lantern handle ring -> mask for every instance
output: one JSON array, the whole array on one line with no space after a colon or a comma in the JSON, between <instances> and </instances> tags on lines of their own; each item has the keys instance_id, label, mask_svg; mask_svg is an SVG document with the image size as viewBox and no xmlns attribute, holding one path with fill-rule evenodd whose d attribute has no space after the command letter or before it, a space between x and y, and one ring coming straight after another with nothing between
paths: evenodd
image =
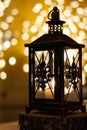
<instances>
[{"instance_id":1,"label":"lantern handle ring","mask_svg":"<svg viewBox=\"0 0 87 130\"><path fill-rule=\"evenodd\" d=\"M59 14L60 16L59 11L59 9L55 6L48 14L48 19L51 20L55 21L59 21L60 19Z\"/></svg>"}]
</instances>

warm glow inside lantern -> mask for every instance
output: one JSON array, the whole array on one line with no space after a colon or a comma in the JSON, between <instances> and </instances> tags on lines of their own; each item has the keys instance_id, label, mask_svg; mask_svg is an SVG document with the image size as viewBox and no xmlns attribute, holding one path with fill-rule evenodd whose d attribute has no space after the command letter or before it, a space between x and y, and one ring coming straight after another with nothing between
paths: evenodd
<instances>
[{"instance_id":1,"label":"warm glow inside lantern","mask_svg":"<svg viewBox=\"0 0 87 130\"><path fill-rule=\"evenodd\" d=\"M28 112L34 109L40 110L42 111L60 113L60 112L64 113L68 111L82 109L80 110L85 111L85 107L83 106L82 105L82 49L85 45L79 44L73 40L73 39L62 33L62 29L63 25L65 22L60 20L58 7L54 7L52 11L50 11L48 15L49 21L45 22L48 24L49 28L49 33L43 35L36 40L34 41L30 44L25 44L25 46L29 48L29 105L26 110Z\"/></svg>"}]
</instances>

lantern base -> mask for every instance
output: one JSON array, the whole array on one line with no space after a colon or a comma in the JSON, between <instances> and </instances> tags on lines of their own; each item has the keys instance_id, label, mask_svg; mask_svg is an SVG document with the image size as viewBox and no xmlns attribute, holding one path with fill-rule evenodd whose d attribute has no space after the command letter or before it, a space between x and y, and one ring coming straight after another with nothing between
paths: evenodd
<instances>
[{"instance_id":1,"label":"lantern base","mask_svg":"<svg viewBox=\"0 0 87 130\"><path fill-rule=\"evenodd\" d=\"M44 114L35 113L31 114L20 114L19 116L19 120L20 130L37 130L35 129L40 130L86 130L87 128L87 113L75 112L71 112L73 113L69 115L69 114L65 116L61 116Z\"/></svg>"},{"instance_id":2,"label":"lantern base","mask_svg":"<svg viewBox=\"0 0 87 130\"><path fill-rule=\"evenodd\" d=\"M29 108L31 107L26 107L26 113L29 114L27 113L32 113L34 111L45 114L50 114L57 115L55 114L60 115L67 115L68 113L72 113L74 111L80 111L84 113L85 111L86 113L86 106L78 106L72 107L74 106L64 107L65 108L61 107L63 108L51 107L50 108L45 106L44 108L44 106L40 107L42 106L38 107L34 106L36 107Z\"/></svg>"}]
</instances>

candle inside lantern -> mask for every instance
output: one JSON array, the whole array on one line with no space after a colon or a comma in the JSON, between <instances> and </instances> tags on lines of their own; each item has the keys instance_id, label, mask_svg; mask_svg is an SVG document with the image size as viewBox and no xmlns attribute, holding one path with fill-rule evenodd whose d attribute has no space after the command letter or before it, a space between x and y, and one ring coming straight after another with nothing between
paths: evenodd
<instances>
[{"instance_id":1,"label":"candle inside lantern","mask_svg":"<svg viewBox=\"0 0 87 130\"><path fill-rule=\"evenodd\" d=\"M50 88L47 82L46 87L43 91L41 88L37 91L36 95L36 98L40 98L49 99L53 99L54 97L54 88L55 84L54 77L51 82L52 87Z\"/></svg>"}]
</instances>

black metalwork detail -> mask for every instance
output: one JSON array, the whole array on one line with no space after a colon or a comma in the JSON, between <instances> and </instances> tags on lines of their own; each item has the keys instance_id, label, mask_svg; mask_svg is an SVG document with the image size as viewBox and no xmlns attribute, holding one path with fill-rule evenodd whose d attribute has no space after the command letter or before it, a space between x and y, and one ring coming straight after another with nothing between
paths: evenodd
<instances>
[{"instance_id":1,"label":"black metalwork detail","mask_svg":"<svg viewBox=\"0 0 87 130\"><path fill-rule=\"evenodd\" d=\"M77 87L77 83L79 82L79 78L78 80L79 76L80 78L79 69L75 63L75 58L73 56L73 62L71 66L69 68L68 74L66 74L66 77L72 79L69 81L73 84L73 88L76 89Z\"/></svg>"},{"instance_id":2,"label":"black metalwork detail","mask_svg":"<svg viewBox=\"0 0 87 130\"><path fill-rule=\"evenodd\" d=\"M58 33L62 33L62 29L63 25L65 22L66 21L61 21L60 18L60 14L59 10L56 6L48 13L48 17L49 21L45 22L49 25L49 33L51 34Z\"/></svg>"},{"instance_id":3,"label":"black metalwork detail","mask_svg":"<svg viewBox=\"0 0 87 130\"><path fill-rule=\"evenodd\" d=\"M66 78L69 79L69 83L72 85L69 85L68 89L69 87L68 92L66 97L67 99L70 92L71 87L73 87L74 90L79 100L80 98L80 92L78 86L79 81L80 83L80 77L81 79L80 74L80 69L78 65L77 66L79 57L78 58L77 57L78 56L78 52L75 58L73 55L73 61L71 65L70 66L70 62L66 51L67 60L65 61L67 62L66 65L67 67ZM75 59L77 58L77 63L76 61L75 63Z\"/></svg>"},{"instance_id":4,"label":"black metalwork detail","mask_svg":"<svg viewBox=\"0 0 87 130\"><path fill-rule=\"evenodd\" d=\"M40 62L38 58L39 63L36 68L35 76L35 80L39 83L39 87L42 88L43 91L46 87L46 83L48 83L48 85L51 91L51 88L49 84L49 82L50 82L52 77L54 76L52 72L51 71L50 65L45 63L45 60L43 52L40 60ZM37 55L36 56L38 59Z\"/></svg>"}]
</instances>

